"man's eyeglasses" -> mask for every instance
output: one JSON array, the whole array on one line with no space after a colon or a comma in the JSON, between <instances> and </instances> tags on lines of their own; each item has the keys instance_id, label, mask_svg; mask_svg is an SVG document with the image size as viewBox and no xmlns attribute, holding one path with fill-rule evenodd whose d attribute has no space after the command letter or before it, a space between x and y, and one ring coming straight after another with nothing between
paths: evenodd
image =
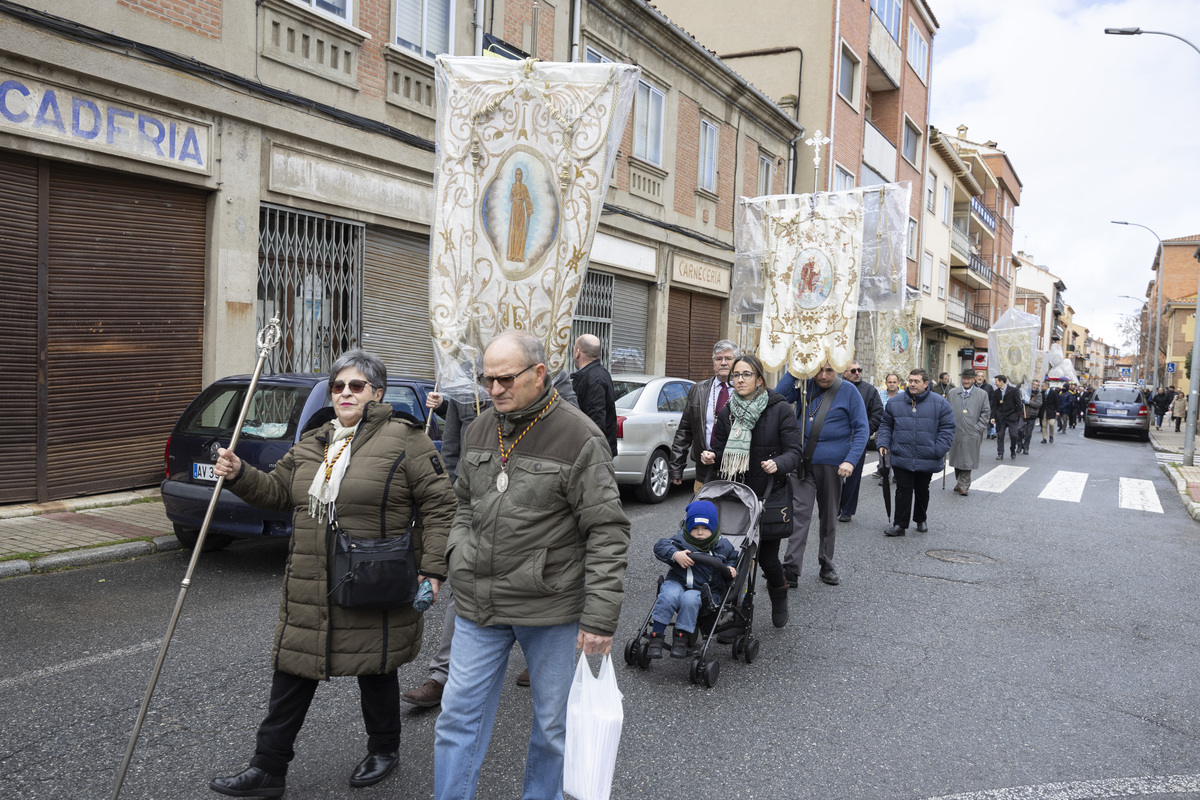
<instances>
[{"instance_id":1,"label":"man's eyeglasses","mask_svg":"<svg viewBox=\"0 0 1200 800\"><path fill-rule=\"evenodd\" d=\"M537 364L532 364L517 373L508 375L496 376L481 374L478 381L489 391L493 386L493 384L498 382L504 390L510 389L518 377L534 367Z\"/></svg>"},{"instance_id":2,"label":"man's eyeglasses","mask_svg":"<svg viewBox=\"0 0 1200 800\"><path fill-rule=\"evenodd\" d=\"M860 374L864 371L863 370L862 368L852 368L847 371L853 374Z\"/></svg>"},{"instance_id":3,"label":"man's eyeglasses","mask_svg":"<svg viewBox=\"0 0 1200 800\"><path fill-rule=\"evenodd\" d=\"M355 379L348 382L339 380L332 383L331 387L334 394L341 394L348 385L352 393L358 394L364 391L366 387L372 385L368 381Z\"/></svg>"},{"instance_id":4,"label":"man's eyeglasses","mask_svg":"<svg viewBox=\"0 0 1200 800\"><path fill-rule=\"evenodd\" d=\"M738 372L730 373L730 378L734 380L751 380L757 377L754 372L747 371L745 372Z\"/></svg>"}]
</instances>

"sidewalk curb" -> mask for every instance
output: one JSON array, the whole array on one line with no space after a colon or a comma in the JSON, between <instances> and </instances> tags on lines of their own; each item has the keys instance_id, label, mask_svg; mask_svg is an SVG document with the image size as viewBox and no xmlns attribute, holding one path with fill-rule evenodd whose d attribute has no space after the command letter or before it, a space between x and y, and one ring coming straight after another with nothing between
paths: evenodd
<instances>
[{"instance_id":1,"label":"sidewalk curb","mask_svg":"<svg viewBox=\"0 0 1200 800\"><path fill-rule=\"evenodd\" d=\"M1193 501L1188 491L1187 483L1174 464L1162 464L1162 468L1178 493L1186 511L1194 520L1200 522L1200 503Z\"/></svg>"},{"instance_id":2,"label":"sidewalk curb","mask_svg":"<svg viewBox=\"0 0 1200 800\"><path fill-rule=\"evenodd\" d=\"M158 487L154 487L100 495L79 497L38 504L24 504L8 506L0 506L0 520L33 516L49 513L70 512L112 506L127 505L147 500L160 498L160 491Z\"/></svg>"},{"instance_id":3,"label":"sidewalk curb","mask_svg":"<svg viewBox=\"0 0 1200 800\"><path fill-rule=\"evenodd\" d=\"M41 573L125 560L156 553L182 549L178 540L173 534L167 534L148 541L132 541L92 548L80 549L43 556L32 560L13 560L0 562L0 579L35 573Z\"/></svg>"}]
</instances>

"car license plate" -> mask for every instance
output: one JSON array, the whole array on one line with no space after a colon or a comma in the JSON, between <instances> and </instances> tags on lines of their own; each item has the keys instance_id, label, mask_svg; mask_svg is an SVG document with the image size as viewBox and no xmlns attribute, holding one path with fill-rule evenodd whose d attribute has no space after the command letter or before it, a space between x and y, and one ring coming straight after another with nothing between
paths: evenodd
<instances>
[{"instance_id":1,"label":"car license plate","mask_svg":"<svg viewBox=\"0 0 1200 800\"><path fill-rule=\"evenodd\" d=\"M214 472L215 465L195 462L193 464L193 479L197 480L214 482L218 479Z\"/></svg>"},{"instance_id":2,"label":"car license plate","mask_svg":"<svg viewBox=\"0 0 1200 800\"><path fill-rule=\"evenodd\" d=\"M1108 409L1108 416L1127 416L1129 412L1125 409Z\"/></svg>"}]
</instances>

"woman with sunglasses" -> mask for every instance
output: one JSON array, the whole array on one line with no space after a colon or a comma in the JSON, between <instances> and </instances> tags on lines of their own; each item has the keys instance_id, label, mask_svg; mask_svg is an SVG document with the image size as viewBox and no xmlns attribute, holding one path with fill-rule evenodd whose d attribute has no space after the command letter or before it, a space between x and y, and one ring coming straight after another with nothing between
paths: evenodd
<instances>
[{"instance_id":1,"label":"woman with sunglasses","mask_svg":"<svg viewBox=\"0 0 1200 800\"><path fill-rule=\"evenodd\" d=\"M754 355L743 355L735 361L729 375L735 392L714 422L713 449L701 452L701 462L708 465L719 464L718 473L724 479L740 481L748 485L761 497L765 497L770 487L773 498L791 495L787 475L798 467L802 455L801 436L793 408L783 396L766 387L762 362ZM791 534L790 509L785 524L774 525L764 524L760 529L759 560L772 604L772 624L782 628L788 621L787 593L788 587L779 554L781 541Z\"/></svg>"},{"instance_id":2,"label":"woman with sunglasses","mask_svg":"<svg viewBox=\"0 0 1200 800\"><path fill-rule=\"evenodd\" d=\"M367 754L350 775L351 787L369 786L385 778L397 765L401 723L397 668L417 656L422 636L422 614L411 607L384 611L343 608L330 602L330 520L357 539L403 535L416 514L421 523L413 527L413 544L421 580L428 579L435 599L446 572L443 552L456 506L451 484L434 445L417 422L393 416L393 407L383 401L387 380L385 365L376 357L356 348L345 353L334 362L329 381L334 419L305 433L269 474L260 471L221 448L214 472L226 478L225 487L252 505L264 509L293 512L293 530L271 660L273 674L268 713L258 730L256 750L248 768L236 775L213 779L209 788L229 796L278 797L284 793L286 770L294 755L293 746L319 682L337 676L357 676L367 737Z\"/></svg>"}]
</instances>

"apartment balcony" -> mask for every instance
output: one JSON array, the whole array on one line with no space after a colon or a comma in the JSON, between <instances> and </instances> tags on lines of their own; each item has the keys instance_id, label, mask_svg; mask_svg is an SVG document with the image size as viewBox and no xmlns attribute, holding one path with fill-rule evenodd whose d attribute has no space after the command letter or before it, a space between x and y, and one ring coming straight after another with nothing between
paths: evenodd
<instances>
[{"instance_id":1,"label":"apartment balcony","mask_svg":"<svg viewBox=\"0 0 1200 800\"><path fill-rule=\"evenodd\" d=\"M899 88L902 74L903 58L899 43L894 39L881 19L872 10L871 15L868 48L867 88L874 92L891 91Z\"/></svg>"},{"instance_id":2,"label":"apartment balcony","mask_svg":"<svg viewBox=\"0 0 1200 800\"><path fill-rule=\"evenodd\" d=\"M972 197L970 201L970 208L972 213L976 215L986 229L994 235L996 226L994 215L986 208L978 197Z\"/></svg>"},{"instance_id":3,"label":"apartment balcony","mask_svg":"<svg viewBox=\"0 0 1200 800\"><path fill-rule=\"evenodd\" d=\"M951 224L951 266L968 266L971 253L969 238L966 232L956 224Z\"/></svg>"},{"instance_id":4,"label":"apartment balcony","mask_svg":"<svg viewBox=\"0 0 1200 800\"><path fill-rule=\"evenodd\" d=\"M1056 316L1059 316L1065 313L1066 305L1062 295L1056 293L1055 300L1053 306L1053 311Z\"/></svg>"},{"instance_id":5,"label":"apartment balcony","mask_svg":"<svg viewBox=\"0 0 1200 800\"><path fill-rule=\"evenodd\" d=\"M871 122L867 121L864 128L863 153L861 160L889 182L894 182L896 178L897 158L897 147L880 132ZM884 36L888 35L885 29Z\"/></svg>"},{"instance_id":6,"label":"apartment balcony","mask_svg":"<svg viewBox=\"0 0 1200 800\"><path fill-rule=\"evenodd\" d=\"M989 323L987 317L983 314L967 309L965 315L965 321L968 328L978 332L982 335L986 335L989 327Z\"/></svg>"},{"instance_id":7,"label":"apartment balcony","mask_svg":"<svg viewBox=\"0 0 1200 800\"><path fill-rule=\"evenodd\" d=\"M965 265L951 264L951 274L969 286L978 289L990 289L994 274L992 269L976 255L970 254Z\"/></svg>"}]
</instances>

